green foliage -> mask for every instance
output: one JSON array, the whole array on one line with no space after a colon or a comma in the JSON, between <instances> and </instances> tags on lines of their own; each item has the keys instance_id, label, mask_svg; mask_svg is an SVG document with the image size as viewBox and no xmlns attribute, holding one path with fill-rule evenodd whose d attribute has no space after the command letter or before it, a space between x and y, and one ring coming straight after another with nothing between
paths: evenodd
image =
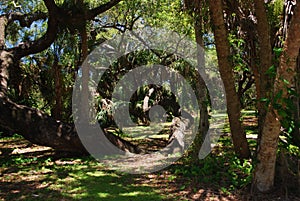
<instances>
[{"instance_id":1,"label":"green foliage","mask_svg":"<svg viewBox=\"0 0 300 201\"><path fill-rule=\"evenodd\" d=\"M274 0L267 4L267 11L268 19L271 25L271 28L277 30L281 26L283 10L284 8L284 1L282 0Z\"/></svg>"},{"instance_id":2,"label":"green foliage","mask_svg":"<svg viewBox=\"0 0 300 201\"><path fill-rule=\"evenodd\" d=\"M114 172L104 171L103 167L90 158L66 159L71 165L67 163L63 166L57 165L54 157L16 155L12 154L7 157L0 156L1 168L10 171L17 167L21 176L28 176L26 171L33 169L42 175L43 181L50 186L47 190L35 190L43 196L60 191L49 200L68 199L77 200L159 200L163 197L145 186L137 187L129 182L135 182L127 175L118 174ZM82 63L81 52L81 39L77 32L83 25L75 26L61 26L55 42L46 50L34 55L27 56L20 61L19 83L22 91L10 86L9 97L19 103L42 110L50 114L55 106L55 91L53 67L55 63L61 66L63 97L63 121L71 121L71 94L75 76ZM195 17L183 11L183 2L162 0L152 1L140 0L121 1L118 5L87 23L89 52L102 42L120 32L148 26L170 29L194 39ZM223 136L218 146L222 148L201 161L191 164L188 158L181 165L175 165L170 169L172 173L167 180L176 182L180 178L191 178L197 182L216 185L221 185L221 191L226 194L237 188L241 188L249 184L252 177L253 165L251 160L239 160L232 152L232 144L229 136ZM100 105L101 99L110 98L114 88L123 75L135 67L143 65L172 63L168 66L183 75L193 88L197 89L196 73L188 63L179 58L175 61L166 57L167 52L157 51L142 51L129 54L114 62L111 69L106 72L99 84L98 109L96 118L102 126L107 127L113 123L111 118L114 108L126 103L121 101L116 101L112 107L105 108ZM293 130L299 126L292 117L294 106L292 98L298 95L293 88L289 88L287 80L282 80L286 86L289 94L289 98L283 98L283 91L281 90L270 98L259 99L267 105L272 104L282 118L282 124L287 142L283 146L293 155L299 157L299 147L290 144ZM43 36L47 28L47 20L40 20L27 27L21 27L20 22L13 22L6 29L6 43L8 47L16 46L22 42L34 41ZM247 40L237 30L231 30L228 40L230 44L235 75L236 75L236 84L246 70L251 73ZM25 13L48 12L43 1L23 0L16 1L0 1L1 14L15 12ZM271 32L275 33L281 25L283 6L284 0L275 0L267 3L268 16L271 27ZM89 8L94 8L108 1L85 0L81 5L74 0L54 0L57 4L73 13L85 12ZM138 116L142 111L143 99L150 86L145 86L137 90L137 98L131 102L131 107L138 112L132 116L138 123ZM282 48L275 48L273 65L265 72L271 79L276 77L279 58L282 52ZM149 105L153 106L158 99L164 97L171 97L170 89L165 89L150 97ZM209 45L207 49L206 62L209 66L217 61L214 45ZM249 105L255 95L255 91L252 87L240 101ZM205 33L204 38L205 42L212 42L212 34ZM9 198L33 200L30 196L25 197L13 195ZM184 190L192 183L188 182L180 185L179 190ZM170 108L165 108L171 117L176 112ZM205 26L209 24L209 14L204 16ZM213 77L218 68L214 68L208 76ZM224 128L224 132L230 133L229 125ZM253 127L247 134L258 132ZM126 136L117 130L114 134ZM256 142L249 140L250 144L254 147ZM236 18L236 14L232 13L229 17ZM46 200L41 195L37 200ZM10 149L3 150L11 153ZM182 87L179 91L185 91Z\"/></svg>"},{"instance_id":3,"label":"green foliage","mask_svg":"<svg viewBox=\"0 0 300 201\"><path fill-rule=\"evenodd\" d=\"M279 57L280 57L283 51L283 48L274 48L273 51L275 56L275 60L279 61Z\"/></svg>"},{"instance_id":4,"label":"green foliage","mask_svg":"<svg viewBox=\"0 0 300 201\"><path fill-rule=\"evenodd\" d=\"M250 59L248 53L247 54L248 49L248 45L245 41L245 40L237 30L231 30L229 34L228 39L231 49L230 48L231 54L230 58L234 66L233 68L235 76L236 81L235 81L241 104L243 108L252 109L255 107L255 102L254 102L256 94L253 86L253 78L251 66L249 65ZM249 87L247 85L250 83L252 83Z\"/></svg>"},{"instance_id":5,"label":"green foliage","mask_svg":"<svg viewBox=\"0 0 300 201\"><path fill-rule=\"evenodd\" d=\"M21 156L14 159L14 164L19 165L23 164L23 165L27 163L32 163L38 160L37 159L36 157L31 158L27 158L21 155Z\"/></svg>"},{"instance_id":6,"label":"green foliage","mask_svg":"<svg viewBox=\"0 0 300 201\"><path fill-rule=\"evenodd\" d=\"M294 130L299 128L300 123L295 121L294 116L295 104L299 104L294 102L294 98L299 96L299 95L295 90L293 87L290 87L290 83L286 80L282 80L283 84L286 89L289 97L285 98L283 96L283 89L278 91L276 94L275 93L271 99L272 100L267 99L267 104L271 103L273 107L281 118L281 124L283 128L283 135L287 138L288 142L292 144L294 143L292 134Z\"/></svg>"},{"instance_id":7,"label":"green foliage","mask_svg":"<svg viewBox=\"0 0 300 201\"><path fill-rule=\"evenodd\" d=\"M277 69L275 65L272 65L266 72L266 74L272 78L275 78L277 71Z\"/></svg>"},{"instance_id":8,"label":"green foliage","mask_svg":"<svg viewBox=\"0 0 300 201\"><path fill-rule=\"evenodd\" d=\"M219 145L221 149L219 154L214 153L202 160L197 163L188 164L179 166L172 166L172 170L176 176L182 176L192 178L198 182L202 182L204 183L221 187L222 191L226 192L241 188L250 184L252 178L252 174L253 168L251 159L241 161L231 150L229 150L232 145L230 137L222 137L219 141Z\"/></svg>"},{"instance_id":9,"label":"green foliage","mask_svg":"<svg viewBox=\"0 0 300 201\"><path fill-rule=\"evenodd\" d=\"M8 34L6 34L6 43L10 46L14 46L20 43L21 42L27 41L34 40L40 37L45 33L46 29L46 24L45 20L40 20L35 22L29 27L21 27L19 22L17 21L12 22L14 23L10 23L6 30ZM43 2L44 1L24 0L18 0L17 2L15 1L10 1L3 3L5 5L0 5L1 9L0 14L2 13L6 13L17 12L23 14L27 14L39 12L46 12L46 8Z\"/></svg>"},{"instance_id":10,"label":"green foliage","mask_svg":"<svg viewBox=\"0 0 300 201\"><path fill-rule=\"evenodd\" d=\"M237 36L235 32L234 34L234 30L229 34L228 38L230 45L232 49L231 51L232 51L231 59L234 65L234 69L236 73L240 73L241 71L248 70L248 68L245 62L245 59L243 54L245 54L245 43L244 39Z\"/></svg>"}]
</instances>

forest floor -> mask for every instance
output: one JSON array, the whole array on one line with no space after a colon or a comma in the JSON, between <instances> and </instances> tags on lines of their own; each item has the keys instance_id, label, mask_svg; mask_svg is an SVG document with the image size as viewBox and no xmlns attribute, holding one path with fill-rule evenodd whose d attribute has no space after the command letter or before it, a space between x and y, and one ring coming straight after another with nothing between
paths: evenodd
<instances>
[{"instance_id":1,"label":"forest floor","mask_svg":"<svg viewBox=\"0 0 300 201\"><path fill-rule=\"evenodd\" d=\"M282 200L300 201L295 195L298 192L287 192L278 184L274 190L268 194L253 197L250 193L250 184L252 172L251 160L247 160L240 162L233 153L229 135L225 127L224 134L212 153L205 159L196 163L192 164L185 158L183 158L168 168L154 173L135 175L109 170L101 163L90 157L71 156L65 153L58 153L50 148L34 145L19 136L4 138L0 138L0 200L7 201L21 200L66 201L76 200L97 201L124 201L153 201L163 200L168 201L174 200L233 201L238 200L242 201L251 200L265 201ZM244 118L245 125L248 126L248 130L254 130L256 119L252 118ZM248 132L250 146L254 144L253 133Z\"/></svg>"}]
</instances>

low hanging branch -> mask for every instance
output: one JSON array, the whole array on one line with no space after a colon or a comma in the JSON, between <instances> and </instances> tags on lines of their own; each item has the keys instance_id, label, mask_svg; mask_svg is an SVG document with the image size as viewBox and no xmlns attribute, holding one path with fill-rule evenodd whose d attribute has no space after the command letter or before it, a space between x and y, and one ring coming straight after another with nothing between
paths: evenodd
<instances>
[{"instance_id":1,"label":"low hanging branch","mask_svg":"<svg viewBox=\"0 0 300 201\"><path fill-rule=\"evenodd\" d=\"M11 130L21 135L26 139L35 144L52 147L56 150L87 154L87 152L80 140L76 131L74 124L69 124L61 122L56 120L44 113L38 110L14 103L4 96L5 93L0 92L0 125L6 129ZM128 142L119 137L107 132L106 131L105 135L112 143L120 149L124 151L129 151L135 153L140 153L140 149ZM0 72L4 72L3 69L0 68ZM4 83L3 80L0 80L1 83ZM5 78L5 75L0 77Z\"/></svg>"},{"instance_id":2,"label":"low hanging branch","mask_svg":"<svg viewBox=\"0 0 300 201\"><path fill-rule=\"evenodd\" d=\"M35 41L28 41L9 49L4 49L5 39L5 30L8 23L8 19L3 17L1 18L0 29L1 44L0 55L0 125L4 128L15 132L23 136L33 143L51 147L58 150L81 153L87 153L78 136L74 125L65 123L58 121L39 110L14 103L7 96L8 82L9 78L8 69L14 68L14 62L18 61L25 56L32 54L38 53L48 48L55 40L57 36L59 24L62 23L59 17L62 9L57 6L53 0L43 0L48 10L47 32L43 36ZM79 19L88 20L116 5L121 0L114 0L83 13L78 17ZM112 134L106 133L108 139L121 149L138 153L139 151L136 147L131 144ZM27 19L20 19L21 15L19 14L11 15L10 22L16 20L25 26L27 26L34 21L44 16L44 13L39 16L35 15L30 16L26 15Z\"/></svg>"}]
</instances>

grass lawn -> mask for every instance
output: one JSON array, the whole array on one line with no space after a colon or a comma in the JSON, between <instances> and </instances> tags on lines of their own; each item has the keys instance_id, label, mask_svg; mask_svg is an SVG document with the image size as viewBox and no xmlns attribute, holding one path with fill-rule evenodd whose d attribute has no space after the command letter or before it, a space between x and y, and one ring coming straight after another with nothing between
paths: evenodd
<instances>
[{"instance_id":1,"label":"grass lawn","mask_svg":"<svg viewBox=\"0 0 300 201\"><path fill-rule=\"evenodd\" d=\"M19 137L1 139L0 144L1 149L0 162L1 166L0 171L0 200L51 200L55 201L60 200L126 200L163 200L165 197L160 194L158 189L153 188L145 183L143 184L136 183L136 176L108 171L100 163L89 157L71 157L65 158L65 154L61 153L56 153L49 148L33 145L27 141Z\"/></svg>"},{"instance_id":2,"label":"grass lawn","mask_svg":"<svg viewBox=\"0 0 300 201\"><path fill-rule=\"evenodd\" d=\"M168 168L154 173L135 175L127 174L110 170L106 168L103 164L88 156L84 157L80 156L71 156L64 153L57 153L50 148L34 145L25 140L21 137L17 136L6 138L0 138L0 200L7 201L31 200L52 201L71 201L75 200L92 201L140 201L157 201L162 200L169 201L186 200L223 201L248 200L251 196L249 192L253 169L251 159L242 161L238 160L233 151L228 127L225 127L224 134L221 138L211 154L203 160L193 163L185 156ZM244 120L247 133L251 136L255 134L255 129L256 119L247 115ZM262 197L257 200L280 200L281 192L276 190L276 193ZM248 138L253 151L255 147L255 138ZM295 197L290 197L294 200L300 200Z\"/></svg>"},{"instance_id":3,"label":"grass lawn","mask_svg":"<svg viewBox=\"0 0 300 201\"><path fill-rule=\"evenodd\" d=\"M202 165L203 169L202 173L200 168L184 165L184 161L179 162L168 169L155 173L139 175L134 175L108 170L100 163L90 157L84 157L68 156L63 153L56 153L50 148L34 145L20 137L13 137L0 139L0 148L1 152L0 159L0 200L10 201L13 200L40 200L46 201L78 200L95 201L93 200L137 201L141 200L146 201L151 200L155 201L162 200L194 200L190 197L202 195L210 200L215 197L216 199L222 195L226 197L233 196L229 190L229 186L219 190L215 188L218 184L214 177L208 176L205 180L199 178L207 174L212 174L211 169ZM201 185L207 186L204 191ZM205 182L200 185L200 180Z\"/></svg>"}]
</instances>

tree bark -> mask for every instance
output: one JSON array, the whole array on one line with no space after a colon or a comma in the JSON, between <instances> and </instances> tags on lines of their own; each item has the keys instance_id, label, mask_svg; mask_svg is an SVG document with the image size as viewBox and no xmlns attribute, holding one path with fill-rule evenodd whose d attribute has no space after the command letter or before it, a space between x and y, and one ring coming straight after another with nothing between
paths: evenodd
<instances>
[{"instance_id":1,"label":"tree bark","mask_svg":"<svg viewBox=\"0 0 300 201\"><path fill-rule=\"evenodd\" d=\"M197 63L199 72L196 73L194 83L195 81L196 88L195 92L200 109L200 113L199 126L198 133L197 133L193 142L193 146L191 151L189 154L193 160L198 161L199 155L199 150L205 150L206 152L205 154L209 153L211 150L210 138L207 134L209 127L209 120L207 106L206 102L208 98L207 90L205 82L201 76L205 74L205 54L204 50L203 31L203 15L201 11L202 6L205 6L203 1L198 1L198 4L195 4L196 8L196 16L194 28L195 32L195 36L197 45ZM207 141L204 140L208 137Z\"/></svg>"},{"instance_id":2,"label":"tree bark","mask_svg":"<svg viewBox=\"0 0 300 201\"><path fill-rule=\"evenodd\" d=\"M218 60L220 74L224 84L226 96L227 104L227 109L229 120L232 138L233 143L235 152L240 158L250 158L250 152L247 141L245 133L240 120L241 114L241 108L239 99L236 91L235 86L233 71L233 65L230 58L230 48L228 38L228 33L224 24L223 7L221 0L209 0L209 6L211 13L211 18L213 22L213 26Z\"/></svg>"},{"instance_id":3,"label":"tree bark","mask_svg":"<svg viewBox=\"0 0 300 201\"><path fill-rule=\"evenodd\" d=\"M84 64L86 65L81 65L82 76L81 83L81 99L80 104L81 110L81 114L79 114L80 119L86 119L90 115L89 112L89 79L90 79L89 75L90 71L89 66L88 64ZM87 33L86 26L86 22L80 31L81 41L81 56L82 64L88 55Z\"/></svg>"},{"instance_id":4,"label":"tree bark","mask_svg":"<svg viewBox=\"0 0 300 201\"><path fill-rule=\"evenodd\" d=\"M146 95L145 96L143 102L143 111L144 113L150 110L151 107L149 107L149 101L151 96L155 89L154 88L150 88Z\"/></svg>"},{"instance_id":5,"label":"tree bark","mask_svg":"<svg viewBox=\"0 0 300 201\"><path fill-rule=\"evenodd\" d=\"M263 192L265 192L273 188L274 182L275 170L276 154L278 146L278 141L280 133L280 123L281 117L278 112L274 107L274 105L270 105L267 112L266 117L264 124L260 143L258 147L258 156L257 154L258 163L255 169L253 183L253 190L257 190ZM283 109L285 109L285 104L283 100L289 97L288 88L294 86L294 80L296 72L296 65L297 57L299 53L300 43L300 37L299 33L300 27L300 7L297 3L295 10L295 13L292 19L290 27L288 33L287 39L284 45L283 52L280 58L280 65L277 71L274 87L274 97L279 93L283 93L279 99L276 103L282 105Z\"/></svg>"},{"instance_id":6,"label":"tree bark","mask_svg":"<svg viewBox=\"0 0 300 201\"><path fill-rule=\"evenodd\" d=\"M4 49L5 47L5 31L8 20L7 19L5 16L0 16L0 50Z\"/></svg>"},{"instance_id":7,"label":"tree bark","mask_svg":"<svg viewBox=\"0 0 300 201\"><path fill-rule=\"evenodd\" d=\"M264 1L258 0L254 0L255 10L257 18L257 32L259 44L259 59L260 63L257 76L255 79L260 83L256 86L257 92L257 100L258 115L259 113L258 120L259 131L258 136L258 142L260 141L263 125L264 120L266 113L265 103L260 100L263 98L269 98L270 91L267 89L271 89L271 77L267 75L267 71L272 65L272 50L270 36L270 29L267 16L266 10L264 5Z\"/></svg>"},{"instance_id":8,"label":"tree bark","mask_svg":"<svg viewBox=\"0 0 300 201\"><path fill-rule=\"evenodd\" d=\"M55 102L53 110L53 117L57 120L62 120L63 102L62 98L63 94L63 85L61 71L61 66L58 62L58 58L55 58L55 59L54 63L52 67L54 72L54 76L55 94Z\"/></svg>"},{"instance_id":9,"label":"tree bark","mask_svg":"<svg viewBox=\"0 0 300 201\"><path fill-rule=\"evenodd\" d=\"M87 154L87 153L78 136L73 124L68 124L58 121L39 110L20 105L17 104L8 99L6 95L8 86L7 83L9 76L7 69L11 67L14 63L13 53L2 50L0 53L0 114L0 125L6 129L18 133L31 142L35 144L52 147L57 150ZM138 154L140 151L137 147L115 135L109 133L105 133L106 137L114 144L121 149L125 151L131 151Z\"/></svg>"},{"instance_id":10,"label":"tree bark","mask_svg":"<svg viewBox=\"0 0 300 201\"><path fill-rule=\"evenodd\" d=\"M51 147L57 150L81 153L87 153L78 136L74 124L68 124L58 121L39 110L14 103L7 96L9 73L8 71L16 66L14 66L22 57L40 52L46 49L53 43L57 36L59 23L63 23L62 19L58 19L60 8L55 4L54 0L43 0L48 10L48 25L46 33L42 37L35 41L26 42L10 49L6 50L5 47L5 29L7 24L7 20L4 16L0 18L0 38L1 42L0 55L0 125L4 128L17 133L33 143ZM114 144L121 149L125 151L131 151L137 153L141 152L138 148L130 143L110 133L105 133L106 137ZM118 3L121 0L113 0L94 9L90 10L86 13L81 13L80 19L85 21L107 10ZM83 52L83 55L87 55L87 52Z\"/></svg>"},{"instance_id":11,"label":"tree bark","mask_svg":"<svg viewBox=\"0 0 300 201\"><path fill-rule=\"evenodd\" d=\"M174 154L179 153L183 154L183 153L185 146L185 133L186 131L192 123L191 118L192 120L192 117L186 118L173 117L175 118L172 120L171 131L168 142L168 147L173 150L172 151L171 153Z\"/></svg>"},{"instance_id":12,"label":"tree bark","mask_svg":"<svg viewBox=\"0 0 300 201\"><path fill-rule=\"evenodd\" d=\"M295 110L293 112L293 119L295 123L295 127L293 132L291 133L292 137L293 144L294 144L299 147L300 147L300 110L300 100L299 96L294 96L293 98L293 102L295 106ZM296 75L295 86L295 90L298 95L300 94L300 51L299 53L297 62L297 66L296 71L297 69Z\"/></svg>"}]
</instances>

